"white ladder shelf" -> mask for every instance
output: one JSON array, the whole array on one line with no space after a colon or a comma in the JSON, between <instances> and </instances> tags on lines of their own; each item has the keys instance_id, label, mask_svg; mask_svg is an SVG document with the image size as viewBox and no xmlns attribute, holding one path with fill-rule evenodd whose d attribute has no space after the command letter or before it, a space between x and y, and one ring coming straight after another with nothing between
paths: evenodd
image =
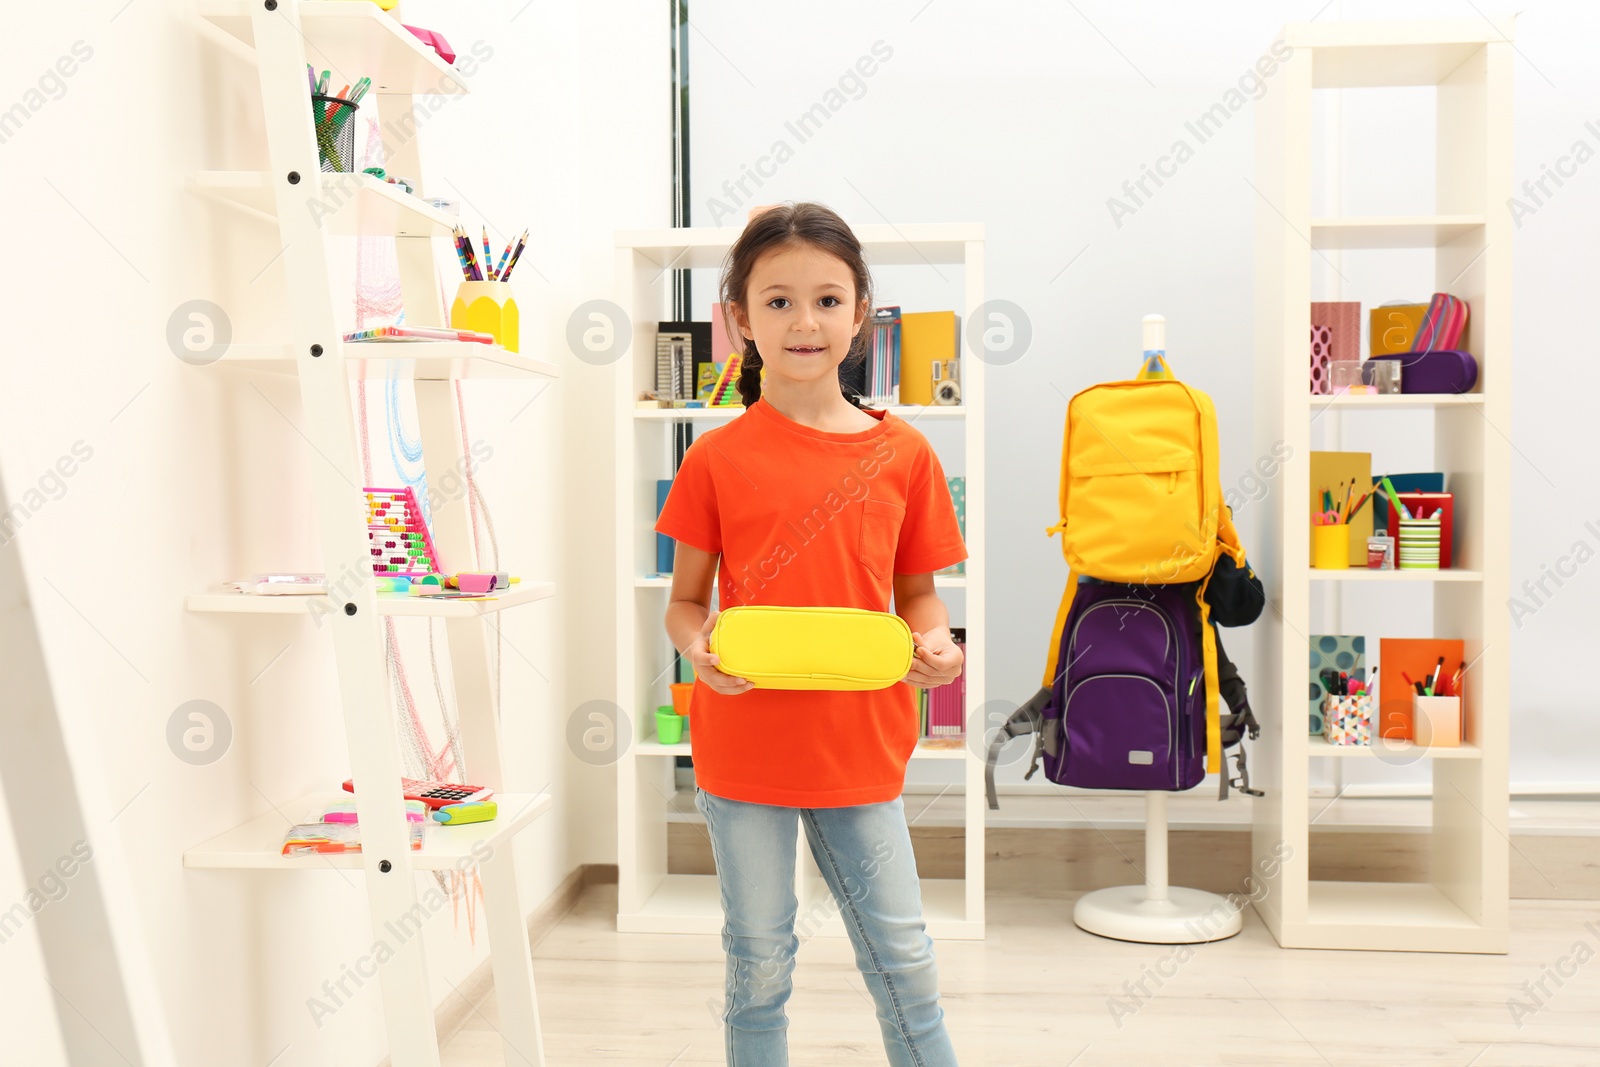
<instances>
[{"instance_id":1,"label":"white ladder shelf","mask_svg":"<svg viewBox=\"0 0 1600 1067\"><path fill-rule=\"evenodd\" d=\"M370 75L379 114L410 113L413 94L466 92L462 79L400 24L400 11L332 0L238 0L202 4L202 16L255 50L271 167L264 175L209 172L191 178L190 188L239 207L246 218L275 222L282 242L291 340L288 344L242 345L217 365L298 372L308 441L324 461L311 464L318 530L331 598L324 605L334 644L352 776L357 783L398 783L402 770L385 660L384 614L444 617L469 779L495 789L501 812L494 822L457 828L432 827L422 852L411 852L400 791L392 788L360 788L356 796L364 850L344 865L365 871L372 934L378 939L419 907L415 872L479 866L506 1064L545 1064L530 952L511 844L513 836L550 807L549 795L505 793L499 721L484 615L551 596L549 582L525 582L498 600L453 603L380 598L371 576L356 428L349 400L349 377L385 376L398 366L412 378L427 470L451 470L464 459L454 380L462 377L554 378L555 365L494 346L439 344L356 348L341 342L332 289L330 236L379 232L395 237L408 323L443 326L431 237L448 231L448 217L375 178L321 174L305 75L308 57L352 83ZM402 941L379 972L390 1057L393 1067L438 1067L440 1059L422 937ZM185 853L185 867L280 870L305 866L277 853L286 826L279 817L257 819ZM443 560L473 561L468 500L462 495L432 508L433 538ZM188 598L194 611L307 613L312 599L206 593ZM415 137L389 145L389 168L424 180ZM331 221L306 209L314 201L346 204ZM329 197L325 186L355 181L358 196Z\"/></svg>"}]
</instances>

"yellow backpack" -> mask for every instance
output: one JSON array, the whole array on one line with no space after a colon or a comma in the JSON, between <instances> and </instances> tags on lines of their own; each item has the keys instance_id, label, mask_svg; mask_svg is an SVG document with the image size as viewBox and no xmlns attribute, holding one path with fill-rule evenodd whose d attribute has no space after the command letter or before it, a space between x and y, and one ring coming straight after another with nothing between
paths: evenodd
<instances>
[{"instance_id":1,"label":"yellow backpack","mask_svg":"<svg viewBox=\"0 0 1600 1067\"><path fill-rule=\"evenodd\" d=\"M1147 362L1135 379L1094 385L1076 394L1069 403L1065 424L1060 490L1060 522L1046 530L1048 536L1060 532L1069 574L1053 630L1043 685L1051 688L1057 676L1061 638L1081 574L1111 582L1161 584L1197 582L1196 597L1201 623L1206 699L1206 772L1220 772L1222 753L1216 644L1204 594L1213 566L1222 554L1230 555L1242 570L1246 557L1224 502L1218 471L1218 442L1215 409L1209 396L1174 379L1160 355Z\"/></svg>"}]
</instances>

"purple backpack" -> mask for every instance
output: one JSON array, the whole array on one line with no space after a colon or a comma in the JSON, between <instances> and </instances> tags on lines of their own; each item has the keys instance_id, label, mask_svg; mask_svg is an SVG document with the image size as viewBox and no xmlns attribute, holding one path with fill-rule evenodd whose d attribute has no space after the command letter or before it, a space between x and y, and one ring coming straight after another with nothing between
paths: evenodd
<instances>
[{"instance_id":1,"label":"purple backpack","mask_svg":"<svg viewBox=\"0 0 1600 1067\"><path fill-rule=\"evenodd\" d=\"M1076 788L1183 791L1199 784L1206 774L1205 697L1198 614L1192 583L1163 585L1110 583L1082 577L1062 632L1055 679L1003 724L991 742L986 767L989 807L998 809L993 777L1000 747L1013 736L1036 733L1030 779L1042 758L1047 779ZM1231 747L1255 724L1244 698L1244 687L1218 643L1219 686L1234 714L1222 715L1222 747ZM1250 793L1242 746L1237 754L1241 779L1231 783ZM1224 797L1230 781L1225 766L1220 788Z\"/></svg>"}]
</instances>

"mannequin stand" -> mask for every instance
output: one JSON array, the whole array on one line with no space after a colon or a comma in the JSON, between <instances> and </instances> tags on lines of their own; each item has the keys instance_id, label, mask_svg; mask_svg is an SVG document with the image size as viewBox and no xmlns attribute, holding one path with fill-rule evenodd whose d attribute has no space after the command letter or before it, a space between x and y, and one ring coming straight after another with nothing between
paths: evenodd
<instances>
[{"instance_id":1,"label":"mannequin stand","mask_svg":"<svg viewBox=\"0 0 1600 1067\"><path fill-rule=\"evenodd\" d=\"M1164 944L1200 943L1225 939L1239 933L1243 925L1240 913L1222 896L1202 890L1168 886L1167 793L1163 791L1146 792L1145 884L1141 886L1120 886L1093 891L1078 899L1072 918L1077 926L1096 935L1132 942Z\"/></svg>"}]
</instances>

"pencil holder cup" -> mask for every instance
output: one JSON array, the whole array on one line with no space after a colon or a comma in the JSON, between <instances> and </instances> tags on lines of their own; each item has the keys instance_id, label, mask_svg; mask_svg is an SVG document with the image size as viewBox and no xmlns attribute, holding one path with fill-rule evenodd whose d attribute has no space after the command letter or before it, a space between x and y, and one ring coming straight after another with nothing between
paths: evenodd
<instances>
[{"instance_id":1,"label":"pencil holder cup","mask_svg":"<svg viewBox=\"0 0 1600 1067\"><path fill-rule=\"evenodd\" d=\"M657 708L656 716L657 732L657 740L663 744L675 744L681 741L685 719L676 713L669 707Z\"/></svg>"},{"instance_id":2,"label":"pencil holder cup","mask_svg":"<svg viewBox=\"0 0 1600 1067\"><path fill-rule=\"evenodd\" d=\"M1461 720L1461 698L1457 696L1413 696L1412 720L1415 743L1423 747L1459 747L1462 741Z\"/></svg>"},{"instance_id":3,"label":"pencil holder cup","mask_svg":"<svg viewBox=\"0 0 1600 1067\"><path fill-rule=\"evenodd\" d=\"M1398 565L1401 570L1440 569L1440 558L1441 519L1399 519Z\"/></svg>"},{"instance_id":4,"label":"pencil holder cup","mask_svg":"<svg viewBox=\"0 0 1600 1067\"><path fill-rule=\"evenodd\" d=\"M350 172L354 170L354 153L355 115L359 105L346 99L322 94L313 94L311 98L315 133L322 172Z\"/></svg>"},{"instance_id":5,"label":"pencil holder cup","mask_svg":"<svg viewBox=\"0 0 1600 1067\"><path fill-rule=\"evenodd\" d=\"M1368 745L1372 743L1372 716L1373 698L1369 693L1342 696L1334 694L1326 695L1323 704L1323 737L1327 744L1345 746Z\"/></svg>"},{"instance_id":6,"label":"pencil holder cup","mask_svg":"<svg viewBox=\"0 0 1600 1067\"><path fill-rule=\"evenodd\" d=\"M1318 569L1349 569L1349 528L1345 525L1319 526L1312 526L1312 567Z\"/></svg>"},{"instance_id":7,"label":"pencil holder cup","mask_svg":"<svg viewBox=\"0 0 1600 1067\"><path fill-rule=\"evenodd\" d=\"M450 323L454 329L470 330L492 334L500 345L513 352L519 351L519 311L508 282L496 281L463 281L459 287L451 309Z\"/></svg>"}]
</instances>

